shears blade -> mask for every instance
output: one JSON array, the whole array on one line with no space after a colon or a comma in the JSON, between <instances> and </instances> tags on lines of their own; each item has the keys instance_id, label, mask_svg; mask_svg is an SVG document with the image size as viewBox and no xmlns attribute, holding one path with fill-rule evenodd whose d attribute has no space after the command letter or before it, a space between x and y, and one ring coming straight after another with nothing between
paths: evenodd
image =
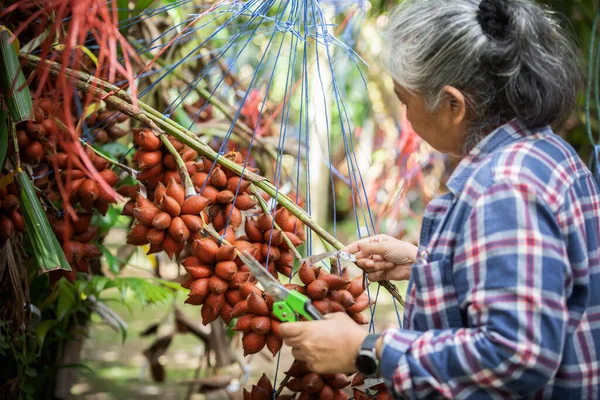
<instances>
[{"instance_id":1,"label":"shears blade","mask_svg":"<svg viewBox=\"0 0 600 400\"><path fill-rule=\"evenodd\" d=\"M328 258L335 258L339 260L343 260L352 262L356 262L356 257L352 254L338 250L335 251L327 252L306 257L300 260L301 263L306 262L311 265L315 264Z\"/></svg>"},{"instance_id":2,"label":"shears blade","mask_svg":"<svg viewBox=\"0 0 600 400\"><path fill-rule=\"evenodd\" d=\"M261 284L266 292L273 297L274 301L284 301L289 294L289 290L282 285L266 268L257 261L246 251L239 257L250 269L250 270L255 277Z\"/></svg>"}]
</instances>

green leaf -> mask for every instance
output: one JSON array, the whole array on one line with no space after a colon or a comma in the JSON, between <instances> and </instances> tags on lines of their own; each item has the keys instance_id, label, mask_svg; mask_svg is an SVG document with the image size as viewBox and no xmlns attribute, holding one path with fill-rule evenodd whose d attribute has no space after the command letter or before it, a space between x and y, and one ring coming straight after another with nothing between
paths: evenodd
<instances>
[{"instance_id":1,"label":"green leaf","mask_svg":"<svg viewBox=\"0 0 600 400\"><path fill-rule=\"evenodd\" d=\"M3 167L8 147L8 137L9 133L8 124L8 113L5 109L0 109L0 169Z\"/></svg>"},{"instance_id":2,"label":"green leaf","mask_svg":"<svg viewBox=\"0 0 600 400\"><path fill-rule=\"evenodd\" d=\"M135 4L134 9L130 11L129 6L130 0L117 0L118 14L118 18L119 22L122 22L138 15L151 4L154 0L135 0L134 3ZM121 28L120 30L123 35L127 28Z\"/></svg>"},{"instance_id":3,"label":"green leaf","mask_svg":"<svg viewBox=\"0 0 600 400\"><path fill-rule=\"evenodd\" d=\"M114 160L118 160L127 155L130 150L129 147L122 143L116 142L108 143L95 147L99 152L110 158Z\"/></svg>"},{"instance_id":4,"label":"green leaf","mask_svg":"<svg viewBox=\"0 0 600 400\"><path fill-rule=\"evenodd\" d=\"M57 320L51 319L49 320L45 320L38 324L35 328L35 330L38 342L40 348L42 347L45 340L47 334L50 329L51 328L56 324Z\"/></svg>"},{"instance_id":5,"label":"green leaf","mask_svg":"<svg viewBox=\"0 0 600 400\"><path fill-rule=\"evenodd\" d=\"M7 103L10 114L14 123L25 121L31 119L33 105L30 93L24 77L15 47L10 41L12 37L11 33L4 27L0 25L0 83L2 86L2 91Z\"/></svg>"},{"instance_id":6,"label":"green leaf","mask_svg":"<svg viewBox=\"0 0 600 400\"><path fill-rule=\"evenodd\" d=\"M57 365L57 368L69 368L82 369L87 371L93 374L95 373L93 369L91 367L84 363L75 363L71 364L61 364Z\"/></svg>"},{"instance_id":7,"label":"green leaf","mask_svg":"<svg viewBox=\"0 0 600 400\"><path fill-rule=\"evenodd\" d=\"M173 296L173 291L166 287L162 286L162 281L155 281L151 279L135 278L129 277L125 278L118 277L113 280L114 286L118 288L123 300L125 299L128 290L131 290L135 298L143 305L150 304L157 304L172 300Z\"/></svg>"},{"instance_id":8,"label":"green leaf","mask_svg":"<svg viewBox=\"0 0 600 400\"><path fill-rule=\"evenodd\" d=\"M20 190L20 196L19 194L21 208L26 225L26 231L30 241L34 254L34 258L41 273L59 269L71 272L71 268L57 239L49 223L45 212L36 194L33 186L27 174L23 171L18 171L15 175L15 179L19 186Z\"/></svg>"},{"instance_id":9,"label":"green leaf","mask_svg":"<svg viewBox=\"0 0 600 400\"><path fill-rule=\"evenodd\" d=\"M34 368L28 367L24 371L26 375L33 378L37 376L37 372Z\"/></svg>"},{"instance_id":10,"label":"green leaf","mask_svg":"<svg viewBox=\"0 0 600 400\"><path fill-rule=\"evenodd\" d=\"M115 256L103 245L99 243L95 243L100 249L105 257L110 271L114 274L120 274L120 265L123 263L127 264L127 262Z\"/></svg>"},{"instance_id":11,"label":"green leaf","mask_svg":"<svg viewBox=\"0 0 600 400\"><path fill-rule=\"evenodd\" d=\"M115 207L111 205L108 210L105 216L103 216L99 213L94 213L92 220L92 225L100 227L100 233L104 233L111 229L119 218L120 214Z\"/></svg>"},{"instance_id":12,"label":"green leaf","mask_svg":"<svg viewBox=\"0 0 600 400\"><path fill-rule=\"evenodd\" d=\"M77 294L73 285L69 282L65 280L61 280L59 284L59 292L58 296L56 312L58 320L61 320L68 315L77 308Z\"/></svg>"}]
</instances>

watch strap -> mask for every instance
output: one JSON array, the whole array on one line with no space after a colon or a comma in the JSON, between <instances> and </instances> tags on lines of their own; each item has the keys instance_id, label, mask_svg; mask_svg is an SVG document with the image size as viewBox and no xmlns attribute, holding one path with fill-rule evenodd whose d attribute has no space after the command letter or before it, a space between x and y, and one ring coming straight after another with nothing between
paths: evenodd
<instances>
[{"instance_id":1,"label":"watch strap","mask_svg":"<svg viewBox=\"0 0 600 400\"><path fill-rule=\"evenodd\" d=\"M376 345L377 341L380 336L380 334L369 334L364 340L362 344L361 345L361 350L373 351L375 354L376 350Z\"/></svg>"}]
</instances>

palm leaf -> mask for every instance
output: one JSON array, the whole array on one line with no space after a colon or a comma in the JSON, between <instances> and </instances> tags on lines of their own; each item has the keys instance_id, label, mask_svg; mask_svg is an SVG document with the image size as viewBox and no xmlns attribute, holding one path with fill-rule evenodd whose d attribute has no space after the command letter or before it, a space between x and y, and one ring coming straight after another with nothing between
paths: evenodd
<instances>
[{"instance_id":1,"label":"palm leaf","mask_svg":"<svg viewBox=\"0 0 600 400\"><path fill-rule=\"evenodd\" d=\"M55 270L60 270L71 271L71 268L45 214L44 210L36 194L32 183L27 175L24 171L17 171L15 175L16 182L19 186L20 190L19 196L21 209L26 225L26 231L30 240L34 255L38 272L43 273Z\"/></svg>"}]
</instances>

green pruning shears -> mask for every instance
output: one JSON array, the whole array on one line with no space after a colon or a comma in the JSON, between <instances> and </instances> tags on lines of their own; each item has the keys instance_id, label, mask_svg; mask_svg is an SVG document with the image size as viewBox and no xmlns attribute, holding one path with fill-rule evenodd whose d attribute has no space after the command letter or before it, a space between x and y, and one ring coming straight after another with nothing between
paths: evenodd
<instances>
[{"instance_id":1,"label":"green pruning shears","mask_svg":"<svg viewBox=\"0 0 600 400\"><path fill-rule=\"evenodd\" d=\"M324 318L319 311L313 306L310 299L297 291L287 289L274 277L269 273L267 269L253 258L248 252L244 252L240 258L250 269L252 273L261 284L266 292L273 297L274 301L273 308L273 314L283 322L294 322L299 321L298 314L308 320L320 320Z\"/></svg>"}]
</instances>

